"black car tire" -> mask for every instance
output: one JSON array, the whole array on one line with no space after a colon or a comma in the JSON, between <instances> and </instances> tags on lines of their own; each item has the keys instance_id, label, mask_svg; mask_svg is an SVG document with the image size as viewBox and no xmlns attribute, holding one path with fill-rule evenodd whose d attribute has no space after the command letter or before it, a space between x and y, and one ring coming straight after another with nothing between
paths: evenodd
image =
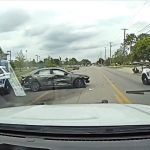
<instances>
[{"instance_id":1,"label":"black car tire","mask_svg":"<svg viewBox=\"0 0 150 150\"><path fill-rule=\"evenodd\" d=\"M11 86L8 80L7 80L5 84L4 90L4 94L10 94L11 92Z\"/></svg>"},{"instance_id":2,"label":"black car tire","mask_svg":"<svg viewBox=\"0 0 150 150\"><path fill-rule=\"evenodd\" d=\"M81 88L85 87L85 83L83 79L75 79L74 83L73 84L74 87L77 88Z\"/></svg>"},{"instance_id":3,"label":"black car tire","mask_svg":"<svg viewBox=\"0 0 150 150\"><path fill-rule=\"evenodd\" d=\"M144 85L148 85L149 84L148 79L146 75L143 75L142 77L142 81Z\"/></svg>"},{"instance_id":4,"label":"black car tire","mask_svg":"<svg viewBox=\"0 0 150 150\"><path fill-rule=\"evenodd\" d=\"M35 92L39 91L40 87L40 85L37 81L33 81L31 84L31 89L34 93Z\"/></svg>"}]
</instances>

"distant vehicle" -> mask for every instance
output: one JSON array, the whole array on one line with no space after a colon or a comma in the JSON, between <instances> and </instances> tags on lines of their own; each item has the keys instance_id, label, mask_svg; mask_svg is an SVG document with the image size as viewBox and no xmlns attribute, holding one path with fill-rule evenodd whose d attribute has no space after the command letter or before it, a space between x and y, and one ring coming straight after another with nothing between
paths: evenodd
<instances>
[{"instance_id":1,"label":"distant vehicle","mask_svg":"<svg viewBox=\"0 0 150 150\"><path fill-rule=\"evenodd\" d=\"M44 68L36 70L35 70L31 72L24 76L22 76L21 84L26 88L30 88L31 90L35 92L40 90L40 88L45 87L58 87L71 86L77 88L82 88L86 86L86 83L89 83L89 76L85 75L77 74L75 74L71 72L67 72L66 70L59 68Z\"/></svg>"},{"instance_id":2,"label":"distant vehicle","mask_svg":"<svg viewBox=\"0 0 150 150\"><path fill-rule=\"evenodd\" d=\"M79 70L79 66L68 66L67 68L71 69L72 70Z\"/></svg>"},{"instance_id":3,"label":"distant vehicle","mask_svg":"<svg viewBox=\"0 0 150 150\"><path fill-rule=\"evenodd\" d=\"M136 67L135 67L132 69L134 73L139 73L140 72L138 68Z\"/></svg>"},{"instance_id":4,"label":"distant vehicle","mask_svg":"<svg viewBox=\"0 0 150 150\"><path fill-rule=\"evenodd\" d=\"M144 85L148 85L150 82L150 67L146 66L148 67L144 67L142 73L142 81Z\"/></svg>"},{"instance_id":5,"label":"distant vehicle","mask_svg":"<svg viewBox=\"0 0 150 150\"><path fill-rule=\"evenodd\" d=\"M139 65L141 63L139 62L136 61L132 62L132 65Z\"/></svg>"},{"instance_id":6,"label":"distant vehicle","mask_svg":"<svg viewBox=\"0 0 150 150\"><path fill-rule=\"evenodd\" d=\"M0 93L3 94L10 94L11 90L11 86L8 79L10 79L10 74L6 68L7 67L1 66L0 67Z\"/></svg>"}]
</instances>

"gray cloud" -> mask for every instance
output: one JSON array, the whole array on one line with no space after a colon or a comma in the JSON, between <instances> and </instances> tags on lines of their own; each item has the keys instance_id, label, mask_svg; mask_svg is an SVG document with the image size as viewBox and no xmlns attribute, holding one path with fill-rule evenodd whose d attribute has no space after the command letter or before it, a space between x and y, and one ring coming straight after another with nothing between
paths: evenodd
<instances>
[{"instance_id":1,"label":"gray cloud","mask_svg":"<svg viewBox=\"0 0 150 150\"><path fill-rule=\"evenodd\" d=\"M23 10L19 9L17 10L11 10L4 12L0 15L0 32L5 32L14 31L18 29L18 27L19 27L28 21L29 21L30 18L27 12Z\"/></svg>"},{"instance_id":2,"label":"gray cloud","mask_svg":"<svg viewBox=\"0 0 150 150\"><path fill-rule=\"evenodd\" d=\"M42 43L41 48L42 49L43 48L49 50L53 50L61 48L67 47L67 44L62 42L61 43L56 41L49 41Z\"/></svg>"},{"instance_id":3,"label":"gray cloud","mask_svg":"<svg viewBox=\"0 0 150 150\"><path fill-rule=\"evenodd\" d=\"M97 45L89 45L85 46L79 45L75 45L77 46L72 46L71 50L73 51L74 50L78 51L79 50L86 50L98 48L100 47Z\"/></svg>"},{"instance_id":4,"label":"gray cloud","mask_svg":"<svg viewBox=\"0 0 150 150\"><path fill-rule=\"evenodd\" d=\"M19 50L23 49L29 45L27 44L22 44L24 43L16 45L15 45L11 47L13 50Z\"/></svg>"},{"instance_id":5,"label":"gray cloud","mask_svg":"<svg viewBox=\"0 0 150 150\"><path fill-rule=\"evenodd\" d=\"M99 48L99 46L97 45L91 45L93 44L89 45L91 44L87 45L83 45L77 44L72 45L70 44L71 45L65 44L63 46L63 42L62 44L58 43L53 44L53 46L50 42L49 45L45 45L46 50L50 52L52 54L56 54L56 55L64 53L68 54L66 53L73 53L77 52L80 53L80 51L85 51L87 50Z\"/></svg>"},{"instance_id":6,"label":"gray cloud","mask_svg":"<svg viewBox=\"0 0 150 150\"><path fill-rule=\"evenodd\" d=\"M89 43L86 43L85 45L85 41L87 41L92 38L98 35L99 34L96 30L94 31L92 30L91 32L91 27L93 26L86 26L86 30L80 26L77 26L75 27L69 24L63 24L59 25L38 25L34 27L31 27L31 28L24 31L24 35L30 38L31 37L35 36L37 40L38 38L40 42L36 44L39 48L43 50L50 51L50 53L57 54L59 53L70 52L78 50L83 50L93 48L97 48L97 45Z\"/></svg>"},{"instance_id":7,"label":"gray cloud","mask_svg":"<svg viewBox=\"0 0 150 150\"><path fill-rule=\"evenodd\" d=\"M92 34L94 33L86 33L73 31L73 29L69 29L68 27L68 29L64 28L65 29L54 30L49 32L45 37L46 40L61 42L69 43L81 40L86 39L94 35Z\"/></svg>"},{"instance_id":8,"label":"gray cloud","mask_svg":"<svg viewBox=\"0 0 150 150\"><path fill-rule=\"evenodd\" d=\"M37 25L33 27L28 29L25 29L24 34L26 36L31 37L36 36L40 36L46 33L48 28L50 27L47 25Z\"/></svg>"},{"instance_id":9,"label":"gray cloud","mask_svg":"<svg viewBox=\"0 0 150 150\"><path fill-rule=\"evenodd\" d=\"M78 29L68 25L62 25L60 26L56 26L54 27L45 34L44 34L43 38L43 42L41 46L42 48L46 49L50 49L58 53L59 51L62 52L70 50L71 51L75 49L84 49L82 45L82 47L78 46L77 45L83 41L87 40L92 37L98 34L94 32L90 32L86 31L86 32L79 30ZM88 47L89 46L85 47L88 48Z\"/></svg>"}]
</instances>

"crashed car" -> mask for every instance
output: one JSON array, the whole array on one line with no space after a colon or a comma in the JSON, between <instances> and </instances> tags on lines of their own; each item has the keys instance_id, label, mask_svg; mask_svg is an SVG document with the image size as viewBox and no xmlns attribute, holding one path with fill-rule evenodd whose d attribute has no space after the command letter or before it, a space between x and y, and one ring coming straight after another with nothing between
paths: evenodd
<instances>
[{"instance_id":1,"label":"crashed car","mask_svg":"<svg viewBox=\"0 0 150 150\"><path fill-rule=\"evenodd\" d=\"M85 75L77 74L71 73L73 72L68 72L65 70L61 68L43 68L41 69L35 70L31 72L24 76L22 76L21 83L25 88L29 88L33 91L35 92L40 90L41 88L46 87L53 87L53 88L57 87L61 87L70 86L76 88L81 88L86 87L86 83L89 83L89 76Z\"/></svg>"}]
</instances>

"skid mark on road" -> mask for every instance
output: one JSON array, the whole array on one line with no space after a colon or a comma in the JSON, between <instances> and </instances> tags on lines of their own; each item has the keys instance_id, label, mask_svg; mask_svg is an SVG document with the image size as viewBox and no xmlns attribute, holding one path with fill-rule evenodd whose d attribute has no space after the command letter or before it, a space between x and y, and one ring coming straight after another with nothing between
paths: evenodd
<instances>
[{"instance_id":1,"label":"skid mark on road","mask_svg":"<svg viewBox=\"0 0 150 150\"><path fill-rule=\"evenodd\" d=\"M119 103L132 103L132 101L127 98L116 85L114 85L110 79L104 74L103 75L104 77L111 86L114 92L115 92L116 98Z\"/></svg>"},{"instance_id":2,"label":"skid mark on road","mask_svg":"<svg viewBox=\"0 0 150 150\"><path fill-rule=\"evenodd\" d=\"M30 104L35 104L40 101L41 102L42 102L42 98L44 102L44 99L43 98L49 94L51 92L47 91L45 92L39 96L34 100L29 103Z\"/></svg>"}]
</instances>

